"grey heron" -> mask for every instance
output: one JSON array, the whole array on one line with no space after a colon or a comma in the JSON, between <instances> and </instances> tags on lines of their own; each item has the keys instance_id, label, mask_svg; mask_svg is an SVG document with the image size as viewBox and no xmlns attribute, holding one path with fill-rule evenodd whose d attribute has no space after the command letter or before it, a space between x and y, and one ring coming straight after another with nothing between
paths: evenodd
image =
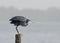
<instances>
[{"instance_id":1,"label":"grey heron","mask_svg":"<svg viewBox=\"0 0 60 43\"><path fill-rule=\"evenodd\" d=\"M14 16L16 17L12 17L10 20L11 22L10 23L15 25L16 26L16 30L18 34L19 32L17 28L20 24L20 26L24 26L24 27L28 25L28 23L30 20L22 16Z\"/></svg>"}]
</instances>

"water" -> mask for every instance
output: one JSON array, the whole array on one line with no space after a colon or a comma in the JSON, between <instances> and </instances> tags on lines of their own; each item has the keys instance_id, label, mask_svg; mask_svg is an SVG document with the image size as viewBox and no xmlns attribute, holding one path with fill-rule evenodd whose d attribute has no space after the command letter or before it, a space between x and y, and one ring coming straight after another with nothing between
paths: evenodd
<instances>
[{"instance_id":1,"label":"water","mask_svg":"<svg viewBox=\"0 0 60 43\"><path fill-rule=\"evenodd\" d=\"M37 23L33 23L29 25L26 27L18 27L19 30L22 34L22 43L60 43L60 23L58 22L35 22ZM11 25L8 21L0 21L0 42L3 43L15 43L15 35L16 33L15 26Z\"/></svg>"}]
</instances>

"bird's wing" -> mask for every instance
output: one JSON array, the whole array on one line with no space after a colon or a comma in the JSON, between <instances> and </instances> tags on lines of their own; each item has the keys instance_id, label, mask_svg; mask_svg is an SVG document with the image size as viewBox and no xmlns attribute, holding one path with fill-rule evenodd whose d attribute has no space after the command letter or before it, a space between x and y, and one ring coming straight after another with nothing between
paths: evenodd
<instances>
[{"instance_id":1,"label":"bird's wing","mask_svg":"<svg viewBox=\"0 0 60 43\"><path fill-rule=\"evenodd\" d=\"M26 18L22 16L16 16L11 19L10 20L10 21L15 20L22 21L26 21Z\"/></svg>"}]
</instances>

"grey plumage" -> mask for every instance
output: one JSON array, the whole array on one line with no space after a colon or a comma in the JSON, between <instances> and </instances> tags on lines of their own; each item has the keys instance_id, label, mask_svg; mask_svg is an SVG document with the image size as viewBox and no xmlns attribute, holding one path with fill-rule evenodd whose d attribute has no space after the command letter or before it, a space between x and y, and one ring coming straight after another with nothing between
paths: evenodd
<instances>
[{"instance_id":1,"label":"grey plumage","mask_svg":"<svg viewBox=\"0 0 60 43\"><path fill-rule=\"evenodd\" d=\"M16 27L17 32L19 33L19 32L17 28L19 25L22 26L27 26L29 21L30 21L30 20L22 16L16 16L10 19L11 22L10 23L15 25Z\"/></svg>"}]
</instances>

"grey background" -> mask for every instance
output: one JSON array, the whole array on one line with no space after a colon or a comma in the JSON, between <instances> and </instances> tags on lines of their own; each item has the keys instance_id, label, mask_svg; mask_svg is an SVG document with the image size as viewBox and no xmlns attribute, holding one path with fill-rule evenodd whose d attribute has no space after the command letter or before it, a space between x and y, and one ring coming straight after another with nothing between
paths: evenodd
<instances>
[{"instance_id":1,"label":"grey background","mask_svg":"<svg viewBox=\"0 0 60 43\"><path fill-rule=\"evenodd\" d=\"M0 43L15 43L15 39L14 41L16 32L15 27L15 26L10 24L9 21L10 18L14 16L25 16L25 17L30 19L32 22L33 23L28 23L30 24L26 27L20 27L22 26L18 27L18 28L22 35L22 43L60 43L60 0L0 0Z\"/></svg>"}]
</instances>

